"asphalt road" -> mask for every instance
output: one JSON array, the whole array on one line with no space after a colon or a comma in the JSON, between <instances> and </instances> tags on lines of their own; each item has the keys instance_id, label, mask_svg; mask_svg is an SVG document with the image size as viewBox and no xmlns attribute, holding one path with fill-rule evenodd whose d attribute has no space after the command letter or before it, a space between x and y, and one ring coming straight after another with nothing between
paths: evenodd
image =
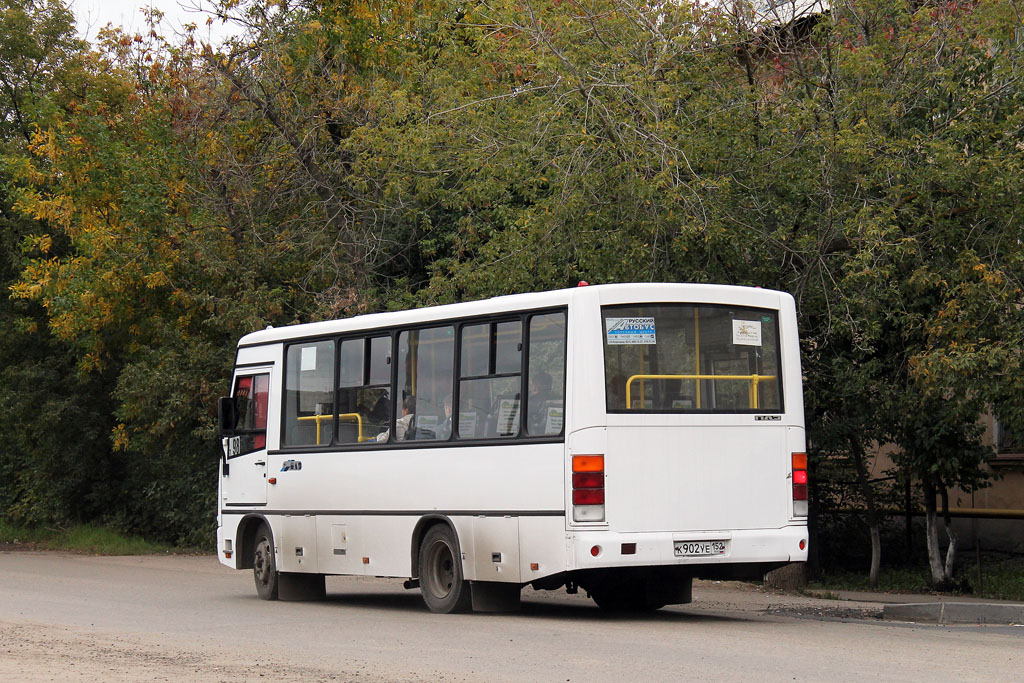
<instances>
[{"instance_id":1,"label":"asphalt road","mask_svg":"<svg viewBox=\"0 0 1024 683\"><path fill-rule=\"evenodd\" d=\"M0 552L0 681L163 681L376 681L405 680L470 681L654 681L696 680L737 681L825 680L1018 681L1024 676L1024 627L924 626L888 623L865 617L877 612L877 606L769 594L740 584L698 584L693 605L668 608L644 617L606 617L585 597L525 590L522 612L508 615L433 615L423 606L418 591L404 591L400 581L352 577L329 577L327 600L314 603L263 602L256 597L250 574L221 567L213 557L163 556L131 557L93 557L37 552Z\"/></svg>"}]
</instances>

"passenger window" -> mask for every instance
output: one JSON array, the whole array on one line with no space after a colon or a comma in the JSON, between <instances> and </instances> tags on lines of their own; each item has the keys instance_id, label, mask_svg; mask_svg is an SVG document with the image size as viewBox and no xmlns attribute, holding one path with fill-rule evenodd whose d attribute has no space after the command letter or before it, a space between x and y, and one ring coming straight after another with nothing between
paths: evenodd
<instances>
[{"instance_id":1,"label":"passenger window","mask_svg":"<svg viewBox=\"0 0 1024 683\"><path fill-rule=\"evenodd\" d=\"M363 385L364 339L355 339L342 341L340 346L339 387L354 387Z\"/></svg>"},{"instance_id":2,"label":"passenger window","mask_svg":"<svg viewBox=\"0 0 1024 683\"><path fill-rule=\"evenodd\" d=\"M240 438L240 455L264 449L266 445L266 434L269 399L269 374L248 375L237 378L234 395L238 412L238 420L236 433Z\"/></svg>"},{"instance_id":3,"label":"passenger window","mask_svg":"<svg viewBox=\"0 0 1024 683\"><path fill-rule=\"evenodd\" d=\"M322 445L331 443L334 433L334 386L335 344L332 340L288 346L285 368L285 409L284 446Z\"/></svg>"},{"instance_id":4,"label":"passenger window","mask_svg":"<svg viewBox=\"0 0 1024 683\"><path fill-rule=\"evenodd\" d=\"M447 440L452 434L452 401L454 358L454 329L450 326L434 328L401 332L399 337L398 352L398 385L396 413L396 434L393 440Z\"/></svg>"},{"instance_id":5,"label":"passenger window","mask_svg":"<svg viewBox=\"0 0 1024 683\"><path fill-rule=\"evenodd\" d=\"M386 439L391 419L391 385L390 372L391 336L380 336L368 339L351 339L342 341L338 386L338 421L336 442L345 444L370 443Z\"/></svg>"},{"instance_id":6,"label":"passenger window","mask_svg":"<svg viewBox=\"0 0 1024 683\"><path fill-rule=\"evenodd\" d=\"M461 377L483 376L488 374L489 345L490 341L490 324L465 326L462 331L461 362Z\"/></svg>"},{"instance_id":7,"label":"passenger window","mask_svg":"<svg viewBox=\"0 0 1024 683\"><path fill-rule=\"evenodd\" d=\"M565 366L566 348L566 328L565 313L557 313L531 316L529 323L528 383L526 432L532 436L561 434L564 426Z\"/></svg>"},{"instance_id":8,"label":"passenger window","mask_svg":"<svg viewBox=\"0 0 1024 683\"><path fill-rule=\"evenodd\" d=\"M511 321L467 326L462 329L462 353L457 420L457 432L460 439L511 437L520 434L521 362L521 321Z\"/></svg>"}]
</instances>

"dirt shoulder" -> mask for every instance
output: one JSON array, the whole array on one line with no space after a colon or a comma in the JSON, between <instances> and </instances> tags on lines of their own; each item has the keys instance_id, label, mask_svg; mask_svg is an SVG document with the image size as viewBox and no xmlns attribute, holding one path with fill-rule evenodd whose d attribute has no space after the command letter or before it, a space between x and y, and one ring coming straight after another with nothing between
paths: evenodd
<instances>
[{"instance_id":1,"label":"dirt shoulder","mask_svg":"<svg viewBox=\"0 0 1024 683\"><path fill-rule=\"evenodd\" d=\"M312 666L302 666L265 652L246 657L203 640L190 644L167 639L41 624L0 622L0 680L26 682L59 681L116 683L134 681L178 681L186 683L232 683L264 679L290 683L329 681L373 682L399 680L380 671L371 672L356 666L349 670L324 671Z\"/></svg>"}]
</instances>

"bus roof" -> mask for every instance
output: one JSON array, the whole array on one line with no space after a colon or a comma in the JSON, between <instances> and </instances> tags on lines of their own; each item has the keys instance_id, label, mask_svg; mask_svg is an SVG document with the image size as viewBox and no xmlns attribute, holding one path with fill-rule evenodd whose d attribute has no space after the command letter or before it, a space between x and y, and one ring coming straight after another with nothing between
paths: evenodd
<instances>
[{"instance_id":1,"label":"bus roof","mask_svg":"<svg viewBox=\"0 0 1024 683\"><path fill-rule=\"evenodd\" d=\"M275 343L300 338L326 336L406 325L415 325L437 320L454 319L564 306L579 297L596 297L602 305L635 302L666 302L718 303L770 308L778 308L784 299L791 298L788 294L774 290L727 285L683 283L619 283L577 287L541 292L505 295L481 300L398 311L369 314L340 319L268 328L248 334L240 339L239 347Z\"/></svg>"}]
</instances>

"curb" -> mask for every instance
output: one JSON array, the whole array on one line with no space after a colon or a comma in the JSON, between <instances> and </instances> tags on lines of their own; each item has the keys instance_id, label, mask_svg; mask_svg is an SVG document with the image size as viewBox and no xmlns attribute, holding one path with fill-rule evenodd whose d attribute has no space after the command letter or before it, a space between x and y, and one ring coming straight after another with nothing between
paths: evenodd
<instances>
[{"instance_id":1,"label":"curb","mask_svg":"<svg viewBox=\"0 0 1024 683\"><path fill-rule=\"evenodd\" d=\"M882 619L893 621L923 622L941 624L996 624L1001 625L1024 624L1024 604L1002 604L955 602L928 602L930 603L887 604L882 607Z\"/></svg>"}]
</instances>

